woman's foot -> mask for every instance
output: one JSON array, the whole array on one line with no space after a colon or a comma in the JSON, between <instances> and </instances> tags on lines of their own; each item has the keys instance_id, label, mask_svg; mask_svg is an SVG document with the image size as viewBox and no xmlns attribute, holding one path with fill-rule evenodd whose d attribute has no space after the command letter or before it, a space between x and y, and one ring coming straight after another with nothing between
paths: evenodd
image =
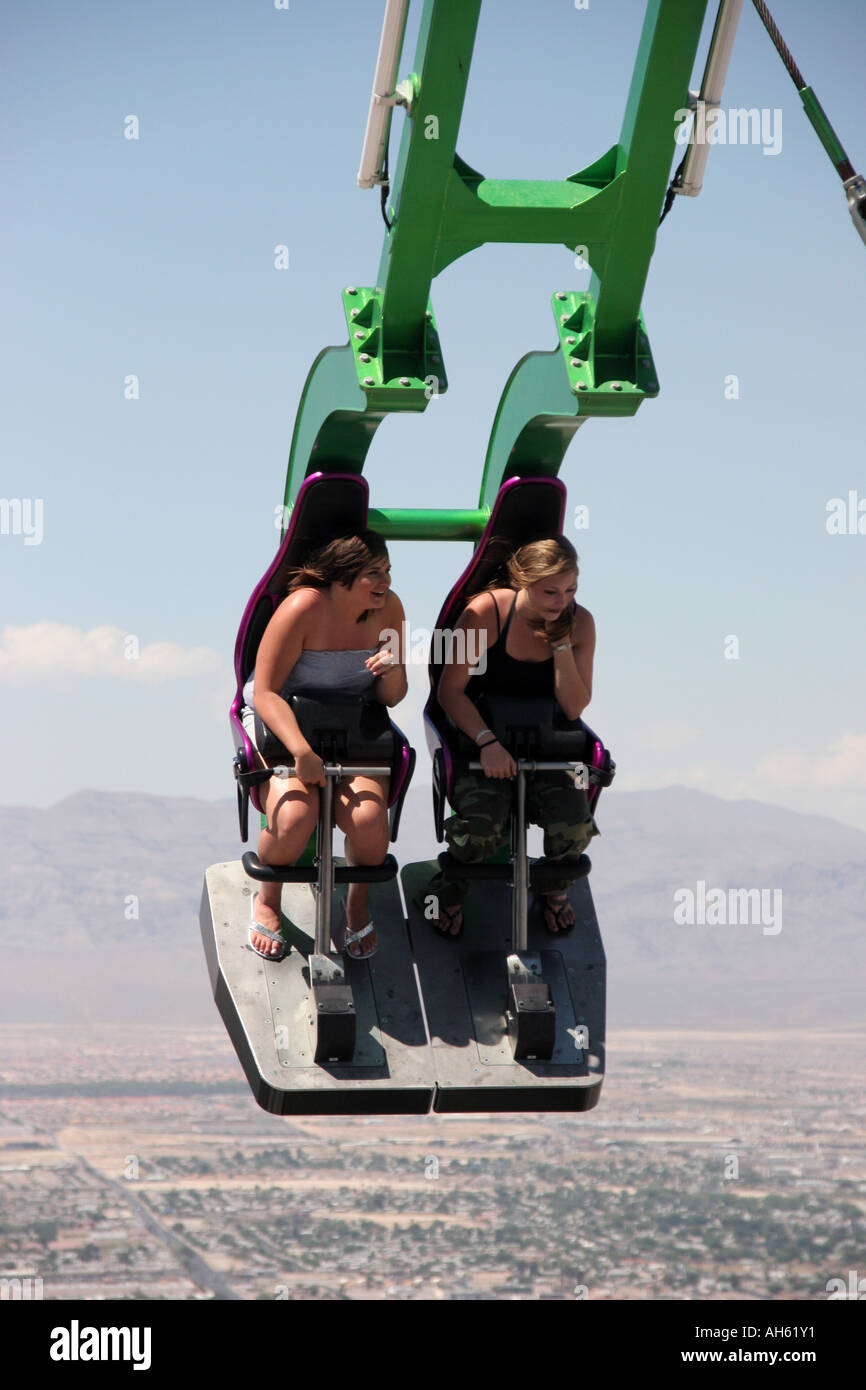
<instances>
[{"instance_id":1,"label":"woman's foot","mask_svg":"<svg viewBox=\"0 0 866 1390\"><path fill-rule=\"evenodd\" d=\"M441 936L456 937L460 935L464 925L462 905L458 904L450 906L439 903L437 916L432 919L434 928Z\"/></svg>"},{"instance_id":2,"label":"woman's foot","mask_svg":"<svg viewBox=\"0 0 866 1390\"><path fill-rule=\"evenodd\" d=\"M541 902L545 925L551 935L566 934L574 927L575 919L573 910L565 893L555 895L546 895L541 898Z\"/></svg>"},{"instance_id":3,"label":"woman's foot","mask_svg":"<svg viewBox=\"0 0 866 1390\"><path fill-rule=\"evenodd\" d=\"M378 941L375 929L367 930L373 926L369 917L368 894L364 894L362 902L358 902L356 895L350 891L343 907L343 921L340 936L340 950L345 951L355 959L360 959L370 956L377 949Z\"/></svg>"},{"instance_id":4,"label":"woman's foot","mask_svg":"<svg viewBox=\"0 0 866 1390\"><path fill-rule=\"evenodd\" d=\"M282 936L278 941L256 929L263 928L277 936L280 934L281 921L279 911L262 902L260 892L251 897L251 922L249 930L250 944L257 953L272 960L281 960L287 953L288 947Z\"/></svg>"}]
</instances>

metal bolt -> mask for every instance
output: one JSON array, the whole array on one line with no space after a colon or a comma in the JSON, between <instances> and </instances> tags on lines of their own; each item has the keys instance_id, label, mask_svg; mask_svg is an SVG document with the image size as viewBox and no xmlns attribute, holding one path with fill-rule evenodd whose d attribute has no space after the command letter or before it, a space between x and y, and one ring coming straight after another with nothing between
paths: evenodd
<instances>
[{"instance_id":1,"label":"metal bolt","mask_svg":"<svg viewBox=\"0 0 866 1390\"><path fill-rule=\"evenodd\" d=\"M410 379L407 377L400 377L400 384L404 386L410 386Z\"/></svg>"},{"instance_id":2,"label":"metal bolt","mask_svg":"<svg viewBox=\"0 0 866 1390\"><path fill-rule=\"evenodd\" d=\"M568 319L568 315L563 313L560 317L560 323L565 324Z\"/></svg>"},{"instance_id":3,"label":"metal bolt","mask_svg":"<svg viewBox=\"0 0 866 1390\"><path fill-rule=\"evenodd\" d=\"M352 308L350 311L350 318L354 318L358 315L359 311L357 308Z\"/></svg>"},{"instance_id":4,"label":"metal bolt","mask_svg":"<svg viewBox=\"0 0 866 1390\"><path fill-rule=\"evenodd\" d=\"M371 386L374 384L374 377L368 376L363 379L363 383L366 385Z\"/></svg>"},{"instance_id":5,"label":"metal bolt","mask_svg":"<svg viewBox=\"0 0 866 1390\"><path fill-rule=\"evenodd\" d=\"M561 301L566 299L566 292L556 292L556 298Z\"/></svg>"},{"instance_id":6,"label":"metal bolt","mask_svg":"<svg viewBox=\"0 0 866 1390\"><path fill-rule=\"evenodd\" d=\"M572 335L566 337L565 341L567 345L574 345L577 339Z\"/></svg>"},{"instance_id":7,"label":"metal bolt","mask_svg":"<svg viewBox=\"0 0 866 1390\"><path fill-rule=\"evenodd\" d=\"M363 330L359 330L354 333L354 338L359 340L364 338L366 336Z\"/></svg>"},{"instance_id":8,"label":"metal bolt","mask_svg":"<svg viewBox=\"0 0 866 1390\"><path fill-rule=\"evenodd\" d=\"M347 294L354 296L357 292L357 288L353 286L347 287Z\"/></svg>"},{"instance_id":9,"label":"metal bolt","mask_svg":"<svg viewBox=\"0 0 866 1390\"><path fill-rule=\"evenodd\" d=\"M620 391L624 388L621 382L612 382L612 389L616 391Z\"/></svg>"},{"instance_id":10,"label":"metal bolt","mask_svg":"<svg viewBox=\"0 0 866 1390\"><path fill-rule=\"evenodd\" d=\"M428 321L432 319L432 314L430 310L426 310L428 311L425 311L425 317Z\"/></svg>"},{"instance_id":11,"label":"metal bolt","mask_svg":"<svg viewBox=\"0 0 866 1390\"><path fill-rule=\"evenodd\" d=\"M587 390L588 388L587 383L583 381L577 382L577 390Z\"/></svg>"},{"instance_id":12,"label":"metal bolt","mask_svg":"<svg viewBox=\"0 0 866 1390\"><path fill-rule=\"evenodd\" d=\"M359 356L359 360L364 363L370 362L371 358L370 354L366 353L360 353Z\"/></svg>"}]
</instances>

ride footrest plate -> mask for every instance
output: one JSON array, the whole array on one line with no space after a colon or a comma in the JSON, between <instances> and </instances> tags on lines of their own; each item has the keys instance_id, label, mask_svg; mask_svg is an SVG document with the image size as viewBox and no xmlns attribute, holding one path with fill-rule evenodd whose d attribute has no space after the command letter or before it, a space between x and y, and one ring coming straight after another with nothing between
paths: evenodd
<instances>
[{"instance_id":1,"label":"ride footrest plate","mask_svg":"<svg viewBox=\"0 0 866 1390\"><path fill-rule=\"evenodd\" d=\"M282 889L283 932L293 948L279 963L261 958L249 947L250 893L257 890L238 862L213 865L206 873L199 919L214 997L256 1100L264 1109L280 1114L428 1114L434 1091L433 1068L396 881L370 886L370 914L376 925L379 947L370 961L335 956L313 957L315 902L310 886L287 884ZM330 963L314 991L310 960ZM351 1060L327 1060L346 1051L349 1027L355 1025ZM316 1063L317 1038L323 1041L323 1061ZM334 914L339 919L339 895L335 895Z\"/></svg>"},{"instance_id":2,"label":"ride footrest plate","mask_svg":"<svg viewBox=\"0 0 866 1390\"><path fill-rule=\"evenodd\" d=\"M550 1052L546 1059L530 1055L535 1049L528 1045L517 1049L528 1055L515 1056L515 1039L520 1032L522 1041L532 1036L510 1020L508 958L511 954L510 887L490 882L472 884L465 902L465 926L459 938L440 936L430 922L435 903L428 890L437 863L408 864L401 873L410 914L410 930L433 1051L436 1083L435 1112L516 1111L578 1111L593 1108L599 1098L604 1073L605 958L587 879L574 883L568 895L577 920L571 933L551 935L534 917L529 926L528 952L520 957L541 986L535 1003L544 1005L544 989L552 1005L532 1020ZM524 974L521 984L532 984Z\"/></svg>"}]
</instances>

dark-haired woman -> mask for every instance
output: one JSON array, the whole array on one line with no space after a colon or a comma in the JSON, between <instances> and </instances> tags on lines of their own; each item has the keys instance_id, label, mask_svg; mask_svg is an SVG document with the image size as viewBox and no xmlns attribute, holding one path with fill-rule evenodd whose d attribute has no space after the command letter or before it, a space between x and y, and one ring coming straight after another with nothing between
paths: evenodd
<instances>
[{"instance_id":1,"label":"dark-haired woman","mask_svg":"<svg viewBox=\"0 0 866 1390\"><path fill-rule=\"evenodd\" d=\"M296 774L289 780L273 777L262 786L267 825L260 834L258 856L264 864L290 865L298 859L317 825L320 787L324 785L323 763L303 736L288 701L289 695L307 689L366 695L392 707L406 696L407 682L402 652L383 641L386 631L403 633L404 608L390 587L390 565L384 540L378 533L369 530L337 539L317 551L291 578L287 596L270 619L258 649L255 670L245 688L245 701L291 753ZM388 841L388 777L341 778L334 794L335 823L346 834L346 857L352 865L378 864L386 857ZM263 883L253 899L250 945L260 955L280 960L287 950L280 932L281 883ZM368 910L369 885L354 882L349 887L340 949L358 958L370 955L378 944ZM254 722L248 716L244 724L250 732Z\"/></svg>"},{"instance_id":2,"label":"dark-haired woman","mask_svg":"<svg viewBox=\"0 0 866 1390\"><path fill-rule=\"evenodd\" d=\"M524 545L514 552L507 564L509 587L492 587L470 598L456 627L477 633L464 649L486 652L486 669L476 674L466 661L446 664L438 688L438 701L457 727L478 745L482 773L467 772L456 780L453 792L454 815L446 822L445 833L452 857L468 864L483 861L503 845L512 807L510 781L517 771L512 756L488 727L475 702L487 692L556 700L567 719L578 719L591 699L595 628L591 613L574 602L578 576L578 555L566 537L555 535ZM597 831L584 790L578 789L565 773L536 773L527 778L527 818L543 827L545 857L573 863ZM427 890L437 898L438 910L434 925L443 935L459 935L463 924L462 904L469 886L467 881L439 874ZM554 934L572 929L575 915L567 899L568 879L537 891L547 929Z\"/></svg>"}]
</instances>

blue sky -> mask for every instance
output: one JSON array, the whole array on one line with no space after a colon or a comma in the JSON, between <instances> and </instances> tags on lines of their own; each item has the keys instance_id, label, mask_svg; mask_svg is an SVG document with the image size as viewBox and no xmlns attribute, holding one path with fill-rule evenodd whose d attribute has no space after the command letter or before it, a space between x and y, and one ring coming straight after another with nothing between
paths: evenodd
<instances>
[{"instance_id":1,"label":"blue sky","mask_svg":"<svg viewBox=\"0 0 866 1390\"><path fill-rule=\"evenodd\" d=\"M355 187L384 0L293 0L285 11L264 0L156 0L140 5L7 5L10 69L2 96L6 329L2 348L3 498L42 504L41 543L0 533L0 700L6 731L3 803L48 805L84 787L213 798L233 795L228 719L234 637L247 597L272 558L291 430L306 371L323 345L345 342L340 287L374 282L383 231L376 194ZM643 306L662 391L629 421L591 421L577 433L562 470L571 503L589 507L589 528L573 534L581 556L580 595L599 627L594 695L587 717L615 754L622 789L684 784L729 798L752 797L866 826L866 535L828 535L827 502L866 494L862 433L866 250L851 227L840 184L751 5L745 6L722 104L782 110L781 151L766 156L759 144L715 146L699 199L678 199L659 235ZM643 16L643 0L594 0L582 11L566 0L498 0L482 13L459 145L463 158L492 177L562 177L588 164L617 139ZM432 288L451 389L422 415L385 420L366 465L374 506L474 506L491 422L509 370L526 351L554 347L550 292L588 283L564 248L485 247L447 269ZM774 0L773 15L861 173L866 167L866 127L856 55L866 51L866 10L848 0ZM441 599L470 554L468 545L393 544L394 580L413 625L432 627ZM417 666L401 719L419 744L424 669ZM401 76L409 72L421 0L414 0ZM276 245L289 246L289 270L274 269ZM123 138L128 115L139 117L139 140ZM139 377L139 400L123 398L128 375ZM724 658L727 636L739 638L739 659ZM691 85L698 86L714 6ZM124 659L125 638L138 641L139 660ZM738 377L738 398L724 395L729 376Z\"/></svg>"}]
</instances>

